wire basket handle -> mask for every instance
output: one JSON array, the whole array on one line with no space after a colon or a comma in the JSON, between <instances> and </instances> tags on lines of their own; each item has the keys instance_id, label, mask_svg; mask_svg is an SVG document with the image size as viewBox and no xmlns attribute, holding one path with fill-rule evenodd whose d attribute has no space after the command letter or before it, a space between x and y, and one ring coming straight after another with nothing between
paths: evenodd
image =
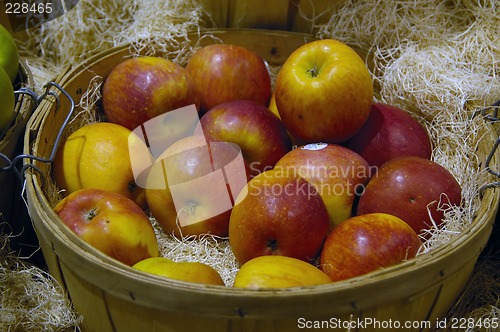
<instances>
[{"instance_id":1,"label":"wire basket handle","mask_svg":"<svg viewBox=\"0 0 500 332\"><path fill-rule=\"evenodd\" d=\"M70 120L75 108L75 104L73 98L58 84L54 82L46 82L44 93L37 97L35 93L28 89L23 89L19 90L19 93L24 93L29 95L36 100L35 104L37 108L41 101L49 96L53 96L56 101L56 107L59 108L59 96L50 88L54 88L60 91L70 102L70 109L57 135L51 152L48 158L39 157L32 154L24 154L18 155L11 160L5 155L0 153L0 158L7 162L7 166L0 168L0 172L7 171L13 171L21 182L24 182L24 174L29 169L33 169L42 175L42 171L33 163L36 161L49 164L53 162L59 146L63 132ZM20 168L19 165L22 162L24 162ZM29 160L29 162L25 162L25 160Z\"/></svg>"},{"instance_id":2,"label":"wire basket handle","mask_svg":"<svg viewBox=\"0 0 500 332\"><path fill-rule=\"evenodd\" d=\"M476 111L471 115L474 117L479 114L486 120L491 122L492 124L500 122L499 112L500 110L500 100L498 100L489 106ZM500 135L494 143L492 148L485 160L484 167L487 172L495 176L500 179L500 170L496 170L491 168L491 163L494 156L499 148L500 142ZM480 198L484 196L484 191L489 188L500 187L500 180L492 182L482 185L479 189Z\"/></svg>"}]
</instances>

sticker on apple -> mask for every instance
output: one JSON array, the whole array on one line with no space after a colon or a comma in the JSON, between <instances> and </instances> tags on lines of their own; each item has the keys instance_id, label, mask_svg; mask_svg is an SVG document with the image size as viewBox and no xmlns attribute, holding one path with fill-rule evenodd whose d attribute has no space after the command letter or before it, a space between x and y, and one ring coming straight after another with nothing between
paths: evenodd
<instances>
[{"instance_id":1,"label":"sticker on apple","mask_svg":"<svg viewBox=\"0 0 500 332\"><path fill-rule=\"evenodd\" d=\"M301 147L301 149L306 150L310 150L314 151L323 149L329 145L326 143L310 143Z\"/></svg>"}]
</instances>

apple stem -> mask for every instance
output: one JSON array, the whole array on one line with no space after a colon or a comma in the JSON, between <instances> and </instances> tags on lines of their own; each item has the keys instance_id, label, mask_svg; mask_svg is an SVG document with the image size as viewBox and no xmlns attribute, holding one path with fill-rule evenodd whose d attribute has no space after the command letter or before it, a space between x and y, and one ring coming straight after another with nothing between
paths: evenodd
<instances>
[{"instance_id":1,"label":"apple stem","mask_svg":"<svg viewBox=\"0 0 500 332\"><path fill-rule=\"evenodd\" d=\"M84 214L85 220L89 221L89 222L93 220L97 215L97 207L94 208L90 210L86 213Z\"/></svg>"},{"instance_id":2,"label":"apple stem","mask_svg":"<svg viewBox=\"0 0 500 332\"><path fill-rule=\"evenodd\" d=\"M307 71L311 76L311 77L315 78L316 77L319 75L319 70L316 64L317 63L315 63L312 69L308 69Z\"/></svg>"},{"instance_id":3,"label":"apple stem","mask_svg":"<svg viewBox=\"0 0 500 332\"><path fill-rule=\"evenodd\" d=\"M274 250L278 249L278 245L277 240L269 240L267 243L267 247L271 249L272 251L276 251Z\"/></svg>"}]
</instances>

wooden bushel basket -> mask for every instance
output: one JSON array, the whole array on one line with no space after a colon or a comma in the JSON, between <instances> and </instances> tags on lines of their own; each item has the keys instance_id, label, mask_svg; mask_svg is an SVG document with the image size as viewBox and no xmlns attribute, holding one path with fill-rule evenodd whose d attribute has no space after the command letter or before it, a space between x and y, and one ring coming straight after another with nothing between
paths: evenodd
<instances>
[{"instance_id":1,"label":"wooden bushel basket","mask_svg":"<svg viewBox=\"0 0 500 332\"><path fill-rule=\"evenodd\" d=\"M497 187L485 190L477 216L468 228L452 242L404 263L348 280L320 286L258 291L218 286L208 286L171 280L139 272L99 252L76 237L60 220L47 199L47 180L50 176L50 165L34 162L43 171L26 174L28 206L50 272L66 289L77 311L84 316L83 330L100 332L113 331L127 332L140 331L298 331L300 324L316 320L327 321L332 324L342 323L340 330L358 330L345 327L367 319L379 322L428 322L429 325L410 328L405 330L429 330L446 312L465 285L480 253L488 240L500 200L500 191ZM256 51L271 64L279 65L294 50L313 37L305 34L260 30L243 30L212 31L211 33L226 43L240 44ZM70 110L70 102L61 95L59 105L49 99L42 102L30 122L25 139L25 152L48 157L53 149L56 136ZM115 66L130 55L128 48L124 47L105 52L88 60L60 77L59 83L77 104L96 74L105 78ZM486 131L477 153L482 161L488 156L496 139L493 130ZM491 164L499 164L498 155L494 154ZM368 325L364 331L376 330L377 325ZM194 43L199 36L192 35Z\"/></svg>"}]
</instances>

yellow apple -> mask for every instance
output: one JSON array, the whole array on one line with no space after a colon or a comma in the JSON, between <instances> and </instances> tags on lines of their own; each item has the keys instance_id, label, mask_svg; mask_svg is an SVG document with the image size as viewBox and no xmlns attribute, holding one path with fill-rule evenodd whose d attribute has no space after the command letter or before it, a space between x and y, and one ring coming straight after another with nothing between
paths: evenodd
<instances>
[{"instance_id":1,"label":"yellow apple","mask_svg":"<svg viewBox=\"0 0 500 332\"><path fill-rule=\"evenodd\" d=\"M53 164L53 173L58 187L63 190L65 195L69 194L83 188L95 188L113 191L133 200L140 206L146 208L146 203L144 189L137 186L131 164L131 158L134 157L130 152L133 143L140 147L143 142L138 139L134 139L133 133L128 129L120 125L106 122L99 122L85 125L74 132L65 140L59 148ZM147 151L145 144L143 148Z\"/></svg>"},{"instance_id":2,"label":"yellow apple","mask_svg":"<svg viewBox=\"0 0 500 332\"><path fill-rule=\"evenodd\" d=\"M291 257L274 255L258 256L250 260L241 266L235 277L233 287L242 288L251 288L255 289L262 288L281 288L292 287L309 286L330 283L332 282L328 275L313 265L304 261Z\"/></svg>"},{"instance_id":3,"label":"yellow apple","mask_svg":"<svg viewBox=\"0 0 500 332\"><path fill-rule=\"evenodd\" d=\"M223 286L225 285L219 273L213 268L207 264L199 262L178 262L162 257L150 257L152 258L147 258L133 265L133 268L145 272L177 280L198 283Z\"/></svg>"}]
</instances>

